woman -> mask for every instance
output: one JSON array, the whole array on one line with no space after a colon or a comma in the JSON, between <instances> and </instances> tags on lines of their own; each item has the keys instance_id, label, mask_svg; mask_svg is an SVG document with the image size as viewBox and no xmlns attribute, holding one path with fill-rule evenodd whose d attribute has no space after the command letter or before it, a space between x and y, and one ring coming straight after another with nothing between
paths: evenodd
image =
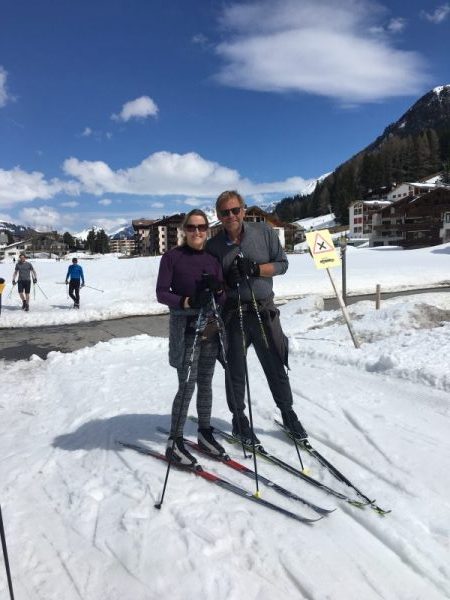
<instances>
[{"instance_id":1,"label":"woman","mask_svg":"<svg viewBox=\"0 0 450 600\"><path fill-rule=\"evenodd\" d=\"M186 215L182 226L185 237L184 244L173 249L162 256L159 271L156 291L158 302L168 305L170 312L169 358L170 365L177 368L179 387L173 402L171 428L166 451L166 456L179 464L192 466L198 461L186 449L183 442L183 431L191 398L197 382L198 442L201 448L214 455L223 455L226 451L213 437L210 422L212 402L212 379L219 350L218 333L214 326L211 303L212 292L219 303L223 303L221 267L216 259L204 251L209 225L207 217L203 211L195 208ZM187 378L200 310L202 313L202 332L198 337L188 382Z\"/></svg>"}]
</instances>

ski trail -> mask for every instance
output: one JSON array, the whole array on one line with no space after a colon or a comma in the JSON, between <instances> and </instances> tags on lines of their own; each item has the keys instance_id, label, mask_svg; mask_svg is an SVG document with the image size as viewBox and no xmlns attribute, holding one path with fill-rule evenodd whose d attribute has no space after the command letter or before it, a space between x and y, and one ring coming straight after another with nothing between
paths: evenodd
<instances>
[{"instance_id":1,"label":"ski trail","mask_svg":"<svg viewBox=\"0 0 450 600\"><path fill-rule=\"evenodd\" d=\"M428 557L423 553L416 559L409 555L420 547L419 545L413 547L403 538L400 540L395 540L387 534L377 529L376 522L358 518L357 514L348 507L343 505L342 509L353 521L381 544L389 551L409 569L415 574L420 576L430 582L437 591L448 594L449 590L443 582L435 580L422 566L423 560L427 561Z\"/></svg>"},{"instance_id":2,"label":"ski trail","mask_svg":"<svg viewBox=\"0 0 450 600\"><path fill-rule=\"evenodd\" d=\"M83 595L82 597L81 591L76 582L66 562L61 555L60 551L54 546L52 542L44 532L41 536L45 539L57 558L63 570L66 574L70 582L78 597L83 600Z\"/></svg>"},{"instance_id":3,"label":"ski trail","mask_svg":"<svg viewBox=\"0 0 450 600\"><path fill-rule=\"evenodd\" d=\"M280 552L279 557L279 563L283 571L287 578L292 584L294 586L295 590L302 594L302 600L315 600L315 596L314 593L310 593L306 588L301 582L294 572L287 566L285 557L284 552Z\"/></svg>"},{"instance_id":4,"label":"ski trail","mask_svg":"<svg viewBox=\"0 0 450 600\"><path fill-rule=\"evenodd\" d=\"M389 455L384 452L371 438L364 429L357 421L349 412L349 411L344 408L343 407L342 412L349 422L363 437L367 442L370 445L391 465L395 465L395 463L390 459Z\"/></svg>"},{"instance_id":5,"label":"ski trail","mask_svg":"<svg viewBox=\"0 0 450 600\"><path fill-rule=\"evenodd\" d=\"M114 550L109 543L105 540L105 544L112 557L113 557L118 565L135 581L143 587L146 593L151 594L147 596L146 595L146 599L151 600L157 600L157 596L151 593L151 590L148 585L143 581L129 569L123 560L116 554Z\"/></svg>"}]
</instances>

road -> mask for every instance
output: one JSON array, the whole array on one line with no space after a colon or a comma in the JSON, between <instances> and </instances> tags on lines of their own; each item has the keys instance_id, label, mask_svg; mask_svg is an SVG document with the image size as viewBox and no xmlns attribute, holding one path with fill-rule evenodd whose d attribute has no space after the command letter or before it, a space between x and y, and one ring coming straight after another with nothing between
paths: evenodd
<instances>
[{"instance_id":1,"label":"road","mask_svg":"<svg viewBox=\"0 0 450 600\"><path fill-rule=\"evenodd\" d=\"M107 341L113 338L130 337L135 335L144 334L159 337L168 337L168 315L151 315L121 318L107 321L90 322L77 324L27 328L10 328L0 329L0 359L17 360L28 359L34 354L45 359L50 351L71 352L87 346L92 346L101 341ZM382 293L381 300L397 296L434 292L450 292L450 286L443 287ZM375 301L375 294L347 296L347 305L364 300ZM324 301L324 310L335 310L340 308L336 298L329 298Z\"/></svg>"}]
</instances>

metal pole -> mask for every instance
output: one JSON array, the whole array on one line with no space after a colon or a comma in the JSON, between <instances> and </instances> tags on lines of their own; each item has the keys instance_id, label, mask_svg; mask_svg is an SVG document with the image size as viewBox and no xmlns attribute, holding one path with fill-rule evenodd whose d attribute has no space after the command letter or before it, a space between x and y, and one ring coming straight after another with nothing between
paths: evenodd
<instances>
[{"instance_id":1,"label":"metal pole","mask_svg":"<svg viewBox=\"0 0 450 600\"><path fill-rule=\"evenodd\" d=\"M0 534L3 553L7 578L10 597L11 600L14 600L14 595L13 591L12 580L10 570L6 542L6 538L4 528L1 507L0 505Z\"/></svg>"}]
</instances>

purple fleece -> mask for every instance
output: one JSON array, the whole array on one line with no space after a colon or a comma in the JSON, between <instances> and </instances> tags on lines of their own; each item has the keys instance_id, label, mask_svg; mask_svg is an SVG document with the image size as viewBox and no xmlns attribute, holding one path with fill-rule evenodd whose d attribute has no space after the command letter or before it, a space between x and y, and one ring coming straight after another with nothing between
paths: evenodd
<instances>
[{"instance_id":1,"label":"purple fleece","mask_svg":"<svg viewBox=\"0 0 450 600\"><path fill-rule=\"evenodd\" d=\"M201 281L203 272L214 276L221 282L223 282L222 269L217 259L203 250L199 251L193 249L188 246L179 246L165 253L161 258L157 282L156 291L157 299L159 303L165 304L170 308L182 308L181 304L184 297L192 297L196 290L197 282ZM222 297L219 302L222 304Z\"/></svg>"}]
</instances>

